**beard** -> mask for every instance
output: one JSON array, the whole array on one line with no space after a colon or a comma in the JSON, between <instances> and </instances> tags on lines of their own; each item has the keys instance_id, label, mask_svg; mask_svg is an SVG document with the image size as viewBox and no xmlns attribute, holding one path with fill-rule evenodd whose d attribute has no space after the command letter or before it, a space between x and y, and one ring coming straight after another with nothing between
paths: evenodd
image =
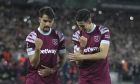
<instances>
[{"instance_id":1,"label":"beard","mask_svg":"<svg viewBox=\"0 0 140 84\"><path fill-rule=\"evenodd\" d=\"M43 32L46 33L50 31L50 27L48 26L44 26L43 28Z\"/></svg>"}]
</instances>

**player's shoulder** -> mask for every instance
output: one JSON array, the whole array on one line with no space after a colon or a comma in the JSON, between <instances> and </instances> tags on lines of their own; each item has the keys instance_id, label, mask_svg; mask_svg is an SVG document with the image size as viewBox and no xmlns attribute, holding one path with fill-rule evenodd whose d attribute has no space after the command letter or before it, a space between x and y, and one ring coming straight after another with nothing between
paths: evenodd
<instances>
[{"instance_id":1,"label":"player's shoulder","mask_svg":"<svg viewBox=\"0 0 140 84\"><path fill-rule=\"evenodd\" d=\"M31 31L28 35L28 36L32 35L37 36L37 34L35 30Z\"/></svg>"},{"instance_id":2,"label":"player's shoulder","mask_svg":"<svg viewBox=\"0 0 140 84\"><path fill-rule=\"evenodd\" d=\"M78 30L74 32L73 35L79 36L81 32L82 31Z\"/></svg>"},{"instance_id":3,"label":"player's shoulder","mask_svg":"<svg viewBox=\"0 0 140 84\"><path fill-rule=\"evenodd\" d=\"M60 40L64 40L64 34L60 31L53 29L54 33L58 36Z\"/></svg>"},{"instance_id":4,"label":"player's shoulder","mask_svg":"<svg viewBox=\"0 0 140 84\"><path fill-rule=\"evenodd\" d=\"M98 24L98 28L101 34L103 34L109 32L109 28L107 26L99 25Z\"/></svg>"},{"instance_id":5,"label":"player's shoulder","mask_svg":"<svg viewBox=\"0 0 140 84\"><path fill-rule=\"evenodd\" d=\"M78 30L74 32L72 36L72 40L74 41L78 41L79 40L81 31L79 30Z\"/></svg>"},{"instance_id":6,"label":"player's shoulder","mask_svg":"<svg viewBox=\"0 0 140 84\"><path fill-rule=\"evenodd\" d=\"M60 31L55 29L52 30L56 33L55 34L59 35L63 35L64 34Z\"/></svg>"},{"instance_id":7,"label":"player's shoulder","mask_svg":"<svg viewBox=\"0 0 140 84\"><path fill-rule=\"evenodd\" d=\"M27 34L26 41L29 42L34 43L34 41L37 37L37 35L36 30L31 31L28 35Z\"/></svg>"}]
</instances>

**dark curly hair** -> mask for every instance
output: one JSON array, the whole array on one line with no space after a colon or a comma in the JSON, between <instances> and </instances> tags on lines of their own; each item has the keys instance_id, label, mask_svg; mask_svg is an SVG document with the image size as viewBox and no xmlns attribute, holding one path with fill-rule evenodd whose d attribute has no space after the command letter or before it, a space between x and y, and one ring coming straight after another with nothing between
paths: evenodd
<instances>
[{"instance_id":1,"label":"dark curly hair","mask_svg":"<svg viewBox=\"0 0 140 84\"><path fill-rule=\"evenodd\" d=\"M53 9L50 7L44 7L40 9L39 12L39 17L41 17L45 14L46 16L47 14L50 19L54 19L55 17L55 15Z\"/></svg>"},{"instance_id":2,"label":"dark curly hair","mask_svg":"<svg viewBox=\"0 0 140 84\"><path fill-rule=\"evenodd\" d=\"M76 21L85 21L85 22L89 20L90 17L91 19L91 15L89 10L85 9L82 9L78 11L76 17L75 16Z\"/></svg>"}]
</instances>

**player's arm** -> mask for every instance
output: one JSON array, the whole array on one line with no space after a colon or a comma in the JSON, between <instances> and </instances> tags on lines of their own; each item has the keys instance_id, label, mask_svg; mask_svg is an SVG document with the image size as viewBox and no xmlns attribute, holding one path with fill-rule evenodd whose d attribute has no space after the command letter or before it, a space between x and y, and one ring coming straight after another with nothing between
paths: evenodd
<instances>
[{"instance_id":1,"label":"player's arm","mask_svg":"<svg viewBox=\"0 0 140 84\"><path fill-rule=\"evenodd\" d=\"M61 69L66 61L66 53L65 42L65 38L63 34L64 33L57 32L58 35L60 40L59 41L59 48L58 49L59 53L58 51L59 59L59 63L58 61L59 69Z\"/></svg>"},{"instance_id":2,"label":"player's arm","mask_svg":"<svg viewBox=\"0 0 140 84\"><path fill-rule=\"evenodd\" d=\"M88 54L84 55L84 54L79 55L79 59L78 57L77 60L94 60L105 59L107 56L109 48L109 44L101 44L100 47L100 52L92 54Z\"/></svg>"},{"instance_id":3,"label":"player's arm","mask_svg":"<svg viewBox=\"0 0 140 84\"><path fill-rule=\"evenodd\" d=\"M29 60L31 64L33 67L37 67L40 61L40 48L41 48L43 43L41 39L37 38L37 35L34 31L32 32L26 37L27 47L27 54L29 58Z\"/></svg>"},{"instance_id":4,"label":"player's arm","mask_svg":"<svg viewBox=\"0 0 140 84\"><path fill-rule=\"evenodd\" d=\"M66 50L64 50L62 54L61 52L59 55L59 69L61 69L65 63L66 61Z\"/></svg>"},{"instance_id":5,"label":"player's arm","mask_svg":"<svg viewBox=\"0 0 140 84\"><path fill-rule=\"evenodd\" d=\"M67 58L71 61L75 61L77 63L79 62L77 60L73 60L71 57L77 53L81 53L80 45L82 44L79 43L83 41L81 40L80 39L80 31L79 30L75 32L72 36L73 46L74 44L73 49L73 53L68 53ZM84 45L82 45L84 47L86 42L84 42ZM83 37L83 36L82 35L82 37Z\"/></svg>"},{"instance_id":6,"label":"player's arm","mask_svg":"<svg viewBox=\"0 0 140 84\"><path fill-rule=\"evenodd\" d=\"M37 38L35 40L35 46L34 53L31 55L29 57L30 62L32 66L36 68L38 65L40 61L40 50L42 46L43 43L41 39Z\"/></svg>"},{"instance_id":7,"label":"player's arm","mask_svg":"<svg viewBox=\"0 0 140 84\"><path fill-rule=\"evenodd\" d=\"M105 59L107 56L109 48L109 44L102 43L101 45L100 43L100 52L92 54L83 54L79 52L73 53L75 54L71 53L69 55L69 59L74 60L80 61L81 60L94 60Z\"/></svg>"},{"instance_id":8,"label":"player's arm","mask_svg":"<svg viewBox=\"0 0 140 84\"><path fill-rule=\"evenodd\" d=\"M65 63L66 61L66 56L67 52L64 44L64 39L62 42L61 41L59 45L60 45L58 56L59 54L59 60L58 65L59 63L59 69L61 69Z\"/></svg>"}]
</instances>

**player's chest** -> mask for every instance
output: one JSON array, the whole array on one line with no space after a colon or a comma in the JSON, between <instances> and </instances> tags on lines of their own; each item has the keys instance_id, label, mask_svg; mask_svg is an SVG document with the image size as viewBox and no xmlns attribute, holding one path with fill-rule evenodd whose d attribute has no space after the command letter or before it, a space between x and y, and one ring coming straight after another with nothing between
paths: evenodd
<instances>
[{"instance_id":1,"label":"player's chest","mask_svg":"<svg viewBox=\"0 0 140 84\"><path fill-rule=\"evenodd\" d=\"M95 47L93 46L98 47L100 46L101 39L101 35L97 33L93 34L84 34L83 36L87 38L87 46L85 47Z\"/></svg>"},{"instance_id":2,"label":"player's chest","mask_svg":"<svg viewBox=\"0 0 140 84\"><path fill-rule=\"evenodd\" d=\"M43 40L43 43L42 48L44 49L48 48L46 49L57 49L58 48L59 40L57 37L46 36L42 36L39 38Z\"/></svg>"},{"instance_id":3,"label":"player's chest","mask_svg":"<svg viewBox=\"0 0 140 84\"><path fill-rule=\"evenodd\" d=\"M85 54L88 53L94 53L99 51L99 48L101 40L101 35L99 34L88 35L90 34L83 36L87 38L87 44L85 48L84 47L83 51Z\"/></svg>"}]
</instances>

